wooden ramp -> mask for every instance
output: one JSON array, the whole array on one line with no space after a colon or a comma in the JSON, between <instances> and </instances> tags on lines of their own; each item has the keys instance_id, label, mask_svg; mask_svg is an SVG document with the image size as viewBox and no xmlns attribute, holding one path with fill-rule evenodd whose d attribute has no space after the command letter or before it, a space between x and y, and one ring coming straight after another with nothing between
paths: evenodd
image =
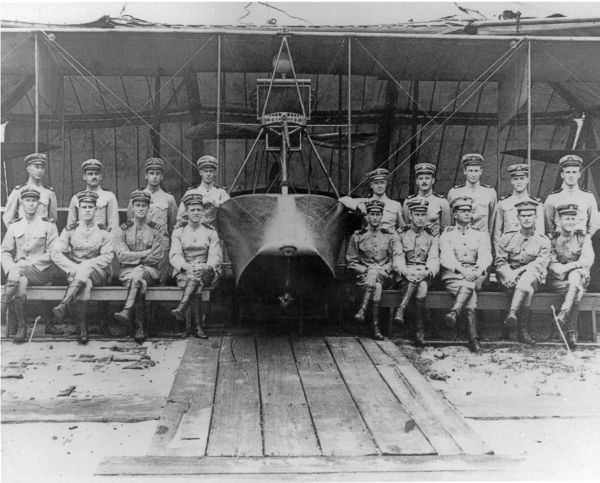
<instances>
[{"instance_id":1,"label":"wooden ramp","mask_svg":"<svg viewBox=\"0 0 600 483\"><path fill-rule=\"evenodd\" d=\"M146 456L109 458L103 460L96 474L105 475L173 474L308 473L395 471L407 471L429 465L437 471L444 467L444 461L469 471L482 462L492 462L491 470L503 459L491 456L491 450L448 402L435 391L392 342L350 337L285 337L221 336L206 340L190 339Z\"/></svg>"}]
</instances>

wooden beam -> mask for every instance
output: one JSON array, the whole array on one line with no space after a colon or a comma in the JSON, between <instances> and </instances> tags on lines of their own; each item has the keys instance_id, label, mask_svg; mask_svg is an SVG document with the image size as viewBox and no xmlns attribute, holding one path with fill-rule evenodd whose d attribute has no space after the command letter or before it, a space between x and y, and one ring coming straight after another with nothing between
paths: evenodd
<instances>
[{"instance_id":1,"label":"wooden beam","mask_svg":"<svg viewBox=\"0 0 600 483\"><path fill-rule=\"evenodd\" d=\"M35 75L25 75L13 90L6 90L2 92L2 98L1 102L3 114L5 118L9 112L31 89L35 83Z\"/></svg>"},{"instance_id":2,"label":"wooden beam","mask_svg":"<svg viewBox=\"0 0 600 483\"><path fill-rule=\"evenodd\" d=\"M586 109L584 105L572 95L570 91L564 87L561 83L555 82L549 82L550 86L571 106L576 109L580 113L586 111Z\"/></svg>"},{"instance_id":3,"label":"wooden beam","mask_svg":"<svg viewBox=\"0 0 600 483\"><path fill-rule=\"evenodd\" d=\"M381 167L389 169L389 159L391 144L391 139L394 127L397 104L399 94L399 90L395 82L388 80L386 85L385 102L384 108L380 112L377 132L378 136L375 150L374 167ZM386 162L382 165L385 160Z\"/></svg>"},{"instance_id":4,"label":"wooden beam","mask_svg":"<svg viewBox=\"0 0 600 483\"><path fill-rule=\"evenodd\" d=\"M195 72L194 72L189 69L185 71L184 80L188 101L188 108L191 115L191 125L195 125L202 121L199 115L202 108L200 93L198 86ZM203 141L196 139L191 140L192 146L192 160L195 164L196 161L201 155L203 151ZM198 171L195 169L192 170L192 184L194 185L199 183L200 179Z\"/></svg>"}]
</instances>

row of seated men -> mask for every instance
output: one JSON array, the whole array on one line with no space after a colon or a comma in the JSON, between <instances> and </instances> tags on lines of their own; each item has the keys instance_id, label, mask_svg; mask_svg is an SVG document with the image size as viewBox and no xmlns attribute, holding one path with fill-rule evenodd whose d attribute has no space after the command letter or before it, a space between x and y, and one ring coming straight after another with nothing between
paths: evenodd
<instances>
[{"instance_id":1,"label":"row of seated men","mask_svg":"<svg viewBox=\"0 0 600 483\"><path fill-rule=\"evenodd\" d=\"M477 302L476 294L489 274L490 268L494 267L499 284L512 293L510 309L504 321L503 337L508 337L510 327L516 326L519 340L528 344L535 343L529 332L531 316L529 307L534 293L546 281L548 291L565 293L564 302L556 318L566 332L569 345L575 347L577 340L577 305L589 283L594 256L591 238L598 226L598 206L593 194L578 187L583 161L579 156L569 155L558 161L564 186L547 197L545 204L528 194L528 164L518 164L508 167L514 192L497 203L495 190L480 183L483 159L480 154L466 154L462 159L466 183L450 189L448 199L433 193L436 168L427 162L414 167L418 193L409 197L403 205L386 197L388 171L384 169L377 169L369 173L372 196L365 199L344 197L339 200L347 207L361 212L365 218L365 226L351 237L346 256L347 266L356 276L357 284L364 287L364 295L355 320L361 323L372 300L372 325L374 338L381 339L378 321L378 310L382 290L396 281L401 286L402 300L394 318L395 324L404 325L404 312L413 298L416 306L413 334L416 344L424 344L423 322L426 318L426 297L428 288L439 273L444 288L455 296L454 304L444 318L448 326L455 326L461 310L465 312L469 347L474 351L480 351L475 314Z\"/></svg>"},{"instance_id":2,"label":"row of seated men","mask_svg":"<svg viewBox=\"0 0 600 483\"><path fill-rule=\"evenodd\" d=\"M163 283L171 272L178 286L184 288L180 304L171 312L179 320L183 320L189 304L194 324L187 329L199 337L205 337L200 302L202 289L215 285L221 272L222 254L220 241L213 224L218 206L229 198L226 192L214 184L218 161L213 156L204 156L196 162L203 181L198 187L187 190L178 209L174 198L161 187L164 165L162 159L150 158L145 164L147 187L131 192L128 208L128 222L118 225L118 205L114 194L101 188L102 163L94 159L84 161L82 167L85 189L77 193L71 201L67 226L59 236L56 225L56 198L53 191L42 183L48 159L44 154L34 153L25 158L29 179L25 185L16 187L9 195L3 219L8 228L2 242L2 267L8 279L2 298L3 307L12 308L14 319L6 317L9 335L14 334L14 342L23 342L27 335L24 312L27 285L46 285L58 276L67 280L68 286L64 298L53 310L54 320L61 321L70 310L79 322L78 341L83 344L88 341L87 305L92 287L108 284L113 276L114 259L118 260L119 280L129 289L123 310L114 314L117 320L129 324L135 319L135 340L144 341L143 310L147 286ZM53 320L45 326L48 333L58 332Z\"/></svg>"}]
</instances>

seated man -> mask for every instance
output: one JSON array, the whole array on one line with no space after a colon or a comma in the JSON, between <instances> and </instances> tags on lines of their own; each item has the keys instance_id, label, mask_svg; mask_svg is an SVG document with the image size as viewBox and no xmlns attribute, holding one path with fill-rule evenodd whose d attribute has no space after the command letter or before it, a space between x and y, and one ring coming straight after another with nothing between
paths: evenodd
<instances>
[{"instance_id":1,"label":"seated man","mask_svg":"<svg viewBox=\"0 0 600 483\"><path fill-rule=\"evenodd\" d=\"M498 280L506 289L513 292L509 313L503 322L506 327L518 326L518 340L523 343L531 345L536 344L530 335L530 306L533 295L545 278L550 256L550 240L544 235L535 233L536 215L539 203L534 200L526 200L515 204L521 228L517 231L509 231L502 235L496 242L495 246L496 256L495 263ZM509 335L504 331L504 337Z\"/></svg>"},{"instance_id":2,"label":"seated man","mask_svg":"<svg viewBox=\"0 0 600 483\"><path fill-rule=\"evenodd\" d=\"M201 313L200 302L202 289L213 285L220 275L222 262L222 250L217 232L212 225L207 222L203 221L206 208L202 205L203 195L193 192L185 195L182 200L186 209L185 214L188 221L183 221L181 226L175 229L172 236L169 258L171 264L174 268L173 275L176 279L178 286L184 288L182 298L177 308L170 312L179 320L184 320L185 312L192 299L195 299L191 305L195 336L201 338L207 337L204 331L204 313ZM187 333L191 335L191 327L186 327Z\"/></svg>"},{"instance_id":3,"label":"seated man","mask_svg":"<svg viewBox=\"0 0 600 483\"><path fill-rule=\"evenodd\" d=\"M566 339L571 349L575 349L577 342L577 327L578 305L590 281L590 270L594 262L595 256L592 245L591 236L576 228L578 221L578 207L574 204L566 204L556 207L560 219L559 230L551 235L551 256L548 268L548 277L547 284L549 291L566 294L557 319L561 326L566 328Z\"/></svg>"},{"instance_id":4,"label":"seated man","mask_svg":"<svg viewBox=\"0 0 600 483\"><path fill-rule=\"evenodd\" d=\"M459 197L452 200L451 207L455 225L446 228L440 237L440 254L441 276L445 289L455 296L454 304L450 311L445 315L444 320L448 326L454 327L462 309L465 308L467 323L467 332L470 351L479 352L480 348L477 332L475 311L477 304L476 291L480 290L486 275L487 269L493 261L489 236L487 231L475 229L471 226L473 199L468 197Z\"/></svg>"},{"instance_id":5,"label":"seated man","mask_svg":"<svg viewBox=\"0 0 600 483\"><path fill-rule=\"evenodd\" d=\"M385 203L377 200L373 200L365 202L367 214L368 226L362 230L358 230L351 236L346 255L347 266L357 277L357 285L365 288L361 307L354 317L355 322L363 323L365 319L365 314L370 300L373 300L373 327L374 339L383 340L378 324L379 304L383 287L389 284L392 280L393 234L386 229L380 228Z\"/></svg>"},{"instance_id":6,"label":"seated man","mask_svg":"<svg viewBox=\"0 0 600 483\"><path fill-rule=\"evenodd\" d=\"M45 285L51 282L53 277L57 272L55 267L50 258L49 251L51 246L58 237L57 229L54 223L38 214L38 206L41 196L39 191L28 186L20 190L20 205L23 212L23 218L15 218L9 224L1 246L1 258L2 266L7 276L6 288L2 296L3 314L5 307L11 306L17 322L17 329L13 342L17 343L25 341L27 334L27 330L24 315L24 302L26 298L26 290L29 283L36 285ZM7 335L13 335L12 324L7 319Z\"/></svg>"},{"instance_id":7,"label":"seated man","mask_svg":"<svg viewBox=\"0 0 600 483\"><path fill-rule=\"evenodd\" d=\"M106 284L112 277L111 265L114 256L113 239L108 228L97 223L95 219L96 203L99 195L93 191L85 190L77 193L79 212L79 221L67 226L51 249L51 257L54 263L66 274L69 285L64 298L57 306L53 308L53 313L57 320L61 321L70 307L74 305L76 317L79 321L79 331L77 339L79 343L84 344L88 342L86 309L92 286L100 286Z\"/></svg>"},{"instance_id":8,"label":"seated man","mask_svg":"<svg viewBox=\"0 0 600 483\"><path fill-rule=\"evenodd\" d=\"M425 226L428 220L428 211L429 201L422 197L414 197L407 200L406 204L410 212L410 225L400 229L394 243L393 260L393 270L402 277L401 286L403 297L394 317L394 322L398 324L404 324L404 310L415 295L417 310L414 331L414 342L421 347L424 343L424 320L426 316L426 297L429 285L439 271L439 240Z\"/></svg>"},{"instance_id":9,"label":"seated man","mask_svg":"<svg viewBox=\"0 0 600 483\"><path fill-rule=\"evenodd\" d=\"M160 268L162 260L166 257L165 250L164 232L163 227L147 219L151 200L151 194L143 190L134 190L130 196L133 213L133 218L121 225L115 236L114 244L115 254L120 264L119 278L123 285L128 287L127 298L123 310L114 314L118 321L131 324L131 313L135 306L135 315L136 329L134 337L135 341L139 343L143 342L144 338L143 322L144 318L145 294L147 287L158 283L161 275Z\"/></svg>"}]
</instances>

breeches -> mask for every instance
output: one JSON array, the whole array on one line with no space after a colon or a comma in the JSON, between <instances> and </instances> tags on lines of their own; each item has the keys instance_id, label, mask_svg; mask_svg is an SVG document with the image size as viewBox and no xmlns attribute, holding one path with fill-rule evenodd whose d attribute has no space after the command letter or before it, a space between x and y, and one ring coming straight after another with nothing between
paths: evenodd
<instances>
[{"instance_id":1,"label":"breeches","mask_svg":"<svg viewBox=\"0 0 600 483\"><path fill-rule=\"evenodd\" d=\"M51 266L41 271L33 266L23 267L15 267L8 272L7 281L14 284L18 283L19 287L17 291L17 296L24 296L26 293L26 289L28 285L40 286L49 284L58 272L58 270L55 265L51 265Z\"/></svg>"},{"instance_id":2,"label":"breeches","mask_svg":"<svg viewBox=\"0 0 600 483\"><path fill-rule=\"evenodd\" d=\"M208 287L213 283L215 276L214 270L210 267L205 267L201 269L200 278L196 277L191 273L184 272L180 272L176 274L176 282L178 287L184 287L189 279L190 280L200 282L200 285L196 293L201 293L202 289Z\"/></svg>"},{"instance_id":3,"label":"breeches","mask_svg":"<svg viewBox=\"0 0 600 483\"><path fill-rule=\"evenodd\" d=\"M363 274L357 275L356 285L361 286L374 287L377 283L381 284L384 289L387 286L391 283L393 279L393 275L383 271L369 270Z\"/></svg>"},{"instance_id":4,"label":"breeches","mask_svg":"<svg viewBox=\"0 0 600 483\"><path fill-rule=\"evenodd\" d=\"M92 287L105 285L110 279L110 268L104 270L100 270L95 268L81 267L76 271L74 276L69 276L67 280L69 284L74 281L81 281L86 283L85 288L80 291L77 300L87 301L90 297Z\"/></svg>"},{"instance_id":5,"label":"breeches","mask_svg":"<svg viewBox=\"0 0 600 483\"><path fill-rule=\"evenodd\" d=\"M526 305L530 304L534 293L540 287L541 281L539 275L532 271L527 270L520 275L517 279L514 289L517 289L527 293L528 295L528 301ZM497 272L498 274L498 279L503 286L505 286L505 280L501 273Z\"/></svg>"},{"instance_id":6,"label":"breeches","mask_svg":"<svg viewBox=\"0 0 600 483\"><path fill-rule=\"evenodd\" d=\"M579 286L584 290L580 290L578 299L580 299L583 293L588 286L590 281L590 274L589 270L583 269L575 269L568 274L565 280L558 279L549 277L547 281L547 287L550 292L559 293L566 293L571 285L575 285Z\"/></svg>"},{"instance_id":7,"label":"breeches","mask_svg":"<svg viewBox=\"0 0 600 483\"><path fill-rule=\"evenodd\" d=\"M123 285L129 285L129 283L134 282L143 281L145 286L149 286L157 284L159 282L160 274L159 270L155 267L141 265L133 267L128 267L122 268L119 274L119 279Z\"/></svg>"},{"instance_id":8,"label":"breeches","mask_svg":"<svg viewBox=\"0 0 600 483\"><path fill-rule=\"evenodd\" d=\"M419 299L425 298L428 292L428 288L432 281L429 277L417 283L417 287L415 297ZM410 282L403 278L400 283L400 287L403 292L406 288Z\"/></svg>"},{"instance_id":9,"label":"breeches","mask_svg":"<svg viewBox=\"0 0 600 483\"><path fill-rule=\"evenodd\" d=\"M477 296L476 291L480 290L484 277L480 277L477 282L470 282L462 278L453 278L444 280L444 288L450 293L455 296L456 296L461 288L467 288L473 291L472 294L466 302L464 307L468 309L477 309Z\"/></svg>"}]
</instances>

